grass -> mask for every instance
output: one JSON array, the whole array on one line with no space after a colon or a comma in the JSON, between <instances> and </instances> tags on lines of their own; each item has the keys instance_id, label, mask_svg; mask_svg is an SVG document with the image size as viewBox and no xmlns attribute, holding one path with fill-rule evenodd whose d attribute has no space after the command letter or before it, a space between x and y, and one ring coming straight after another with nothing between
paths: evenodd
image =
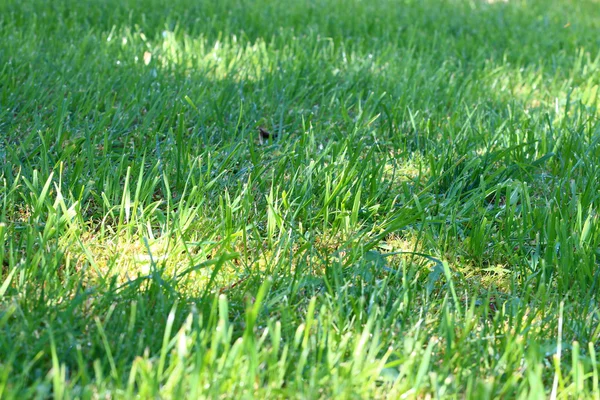
<instances>
[{"instance_id":1,"label":"grass","mask_svg":"<svg viewBox=\"0 0 600 400\"><path fill-rule=\"evenodd\" d=\"M597 0L423 1L258 0L74 1L8 0L0 4L0 397L7 398L565 398L599 398L600 309L598 302L600 267L600 121L598 111L600 72ZM268 138L259 137L259 126L272 133Z\"/></svg>"}]
</instances>

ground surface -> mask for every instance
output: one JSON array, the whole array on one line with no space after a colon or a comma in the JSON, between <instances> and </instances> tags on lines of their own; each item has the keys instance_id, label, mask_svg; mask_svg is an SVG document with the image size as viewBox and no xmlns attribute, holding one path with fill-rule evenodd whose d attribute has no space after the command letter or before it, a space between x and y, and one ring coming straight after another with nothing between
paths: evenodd
<instances>
[{"instance_id":1,"label":"ground surface","mask_svg":"<svg viewBox=\"0 0 600 400\"><path fill-rule=\"evenodd\" d=\"M600 246L600 127L597 108L600 77L600 4L596 1L323 0L19 1L0 1L0 394L7 398L182 398L389 398L598 397L600 334L598 297Z\"/></svg>"}]
</instances>

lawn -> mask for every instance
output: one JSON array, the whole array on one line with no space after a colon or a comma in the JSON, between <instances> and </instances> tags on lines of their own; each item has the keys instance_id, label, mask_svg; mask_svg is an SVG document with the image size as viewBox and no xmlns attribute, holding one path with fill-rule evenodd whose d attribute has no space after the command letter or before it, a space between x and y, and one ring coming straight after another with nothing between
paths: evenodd
<instances>
[{"instance_id":1,"label":"lawn","mask_svg":"<svg viewBox=\"0 0 600 400\"><path fill-rule=\"evenodd\" d=\"M233 398L363 399L372 398L600 398L600 213L600 3L596 0L169 0L2 0L0 12L0 398Z\"/></svg>"}]
</instances>

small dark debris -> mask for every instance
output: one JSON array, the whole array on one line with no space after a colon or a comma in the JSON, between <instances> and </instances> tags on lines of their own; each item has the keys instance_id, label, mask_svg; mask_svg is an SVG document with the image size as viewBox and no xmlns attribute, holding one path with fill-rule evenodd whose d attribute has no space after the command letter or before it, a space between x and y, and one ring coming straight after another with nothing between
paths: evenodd
<instances>
[{"instance_id":1,"label":"small dark debris","mask_svg":"<svg viewBox=\"0 0 600 400\"><path fill-rule=\"evenodd\" d=\"M278 136L277 135L272 133L261 127L259 127L259 134L261 138L266 140L270 138L274 138Z\"/></svg>"}]
</instances>

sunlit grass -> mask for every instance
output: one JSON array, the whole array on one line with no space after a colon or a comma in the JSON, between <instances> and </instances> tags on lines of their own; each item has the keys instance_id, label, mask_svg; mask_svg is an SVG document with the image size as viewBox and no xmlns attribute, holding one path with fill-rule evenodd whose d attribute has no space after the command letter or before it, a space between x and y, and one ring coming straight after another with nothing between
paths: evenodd
<instances>
[{"instance_id":1,"label":"sunlit grass","mask_svg":"<svg viewBox=\"0 0 600 400\"><path fill-rule=\"evenodd\" d=\"M600 333L600 310L597 303L600 250L598 164L600 157L598 4L594 1L339 1L81 1L0 1L0 398L120 398L513 398L596 398L600 395L597 356Z\"/></svg>"}]
</instances>

